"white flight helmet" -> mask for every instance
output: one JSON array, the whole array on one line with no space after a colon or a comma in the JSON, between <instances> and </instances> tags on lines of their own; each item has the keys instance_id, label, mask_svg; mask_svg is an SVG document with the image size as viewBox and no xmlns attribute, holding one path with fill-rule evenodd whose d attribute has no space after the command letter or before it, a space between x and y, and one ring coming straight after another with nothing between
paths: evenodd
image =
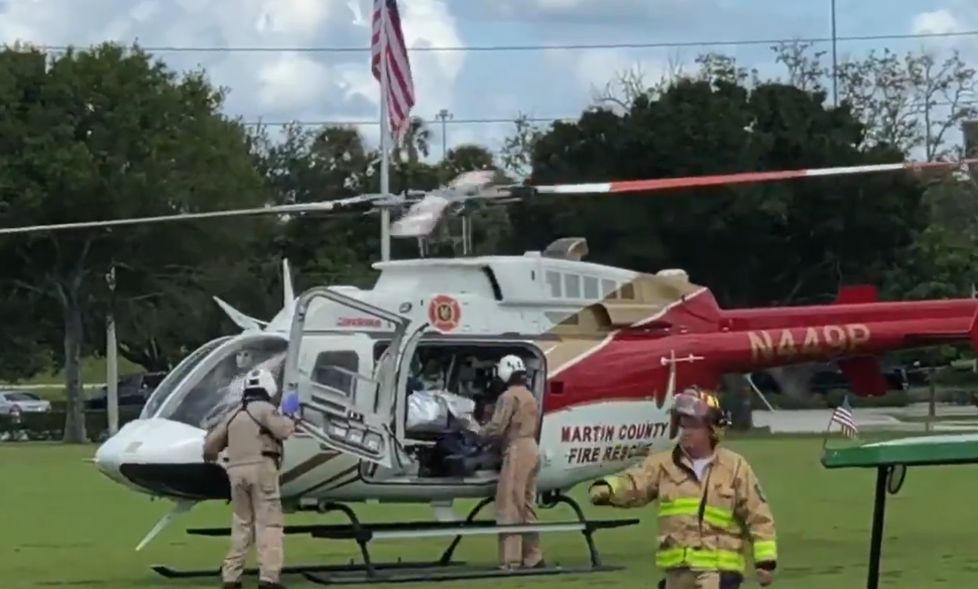
<instances>
[{"instance_id":1,"label":"white flight helmet","mask_svg":"<svg viewBox=\"0 0 978 589\"><path fill-rule=\"evenodd\" d=\"M496 374L503 382L508 384L513 374L520 372L525 373L527 370L525 364L521 358L515 355L507 355L500 360L496 368Z\"/></svg>"},{"instance_id":2,"label":"white flight helmet","mask_svg":"<svg viewBox=\"0 0 978 589\"><path fill-rule=\"evenodd\" d=\"M246 392L264 390L270 398L274 398L278 391L278 387L274 377L268 369L264 368L256 368L249 372L246 377L244 391Z\"/></svg>"}]
</instances>

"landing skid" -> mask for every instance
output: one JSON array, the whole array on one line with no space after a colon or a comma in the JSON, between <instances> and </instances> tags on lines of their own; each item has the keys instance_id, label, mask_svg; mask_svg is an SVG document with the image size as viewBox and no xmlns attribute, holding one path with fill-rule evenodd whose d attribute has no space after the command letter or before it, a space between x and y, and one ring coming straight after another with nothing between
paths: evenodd
<instances>
[{"instance_id":1,"label":"landing skid","mask_svg":"<svg viewBox=\"0 0 978 589\"><path fill-rule=\"evenodd\" d=\"M345 585L375 583L397 583L506 577L540 576L573 573L577 574L618 570L622 568L604 565L593 539L594 531L637 525L638 519L627 519L588 521L576 501L564 495L558 495L552 499L552 506L561 503L568 505L575 513L577 522L548 522L531 525L499 526L490 521L475 521L476 516L493 501L489 497L476 505L463 522L435 522L361 523L349 506L341 504L327 504L322 511L338 511L346 515L350 523L345 525L310 525L286 526L284 532L289 535L307 534L317 538L354 540L360 548L363 563L334 564L310 564L284 567L282 574L303 576L313 583L324 585ZM578 531L585 537L590 562L588 566L569 567L555 566L507 571L499 570L495 565L479 567L453 560L454 554L463 537L474 535L493 535L508 531L515 533L536 531L540 533ZM436 561L372 562L368 546L373 539L407 539L455 536ZM157 574L172 579L211 577L219 575L218 570L178 570L159 565L151 568ZM189 529L188 534L210 536L229 536L229 528ZM255 576L258 570L248 568L244 575Z\"/></svg>"}]
</instances>

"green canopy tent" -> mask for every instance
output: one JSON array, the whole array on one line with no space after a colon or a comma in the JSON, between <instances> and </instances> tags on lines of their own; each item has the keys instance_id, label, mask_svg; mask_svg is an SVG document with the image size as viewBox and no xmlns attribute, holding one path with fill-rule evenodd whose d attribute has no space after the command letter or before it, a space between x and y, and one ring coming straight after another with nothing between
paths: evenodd
<instances>
[{"instance_id":1,"label":"green canopy tent","mask_svg":"<svg viewBox=\"0 0 978 589\"><path fill-rule=\"evenodd\" d=\"M877 470L866 589L878 589L887 493L894 494L899 492L906 476L907 466L933 466L978 463L978 433L911 437L870 443L849 447L825 449L821 462L826 469L851 468L873 468Z\"/></svg>"}]
</instances>

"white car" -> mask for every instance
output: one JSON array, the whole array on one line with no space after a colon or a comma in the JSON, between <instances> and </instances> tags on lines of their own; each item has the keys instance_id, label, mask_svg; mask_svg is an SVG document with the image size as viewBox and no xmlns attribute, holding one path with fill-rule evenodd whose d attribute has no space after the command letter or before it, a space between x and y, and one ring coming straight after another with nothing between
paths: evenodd
<instances>
[{"instance_id":1,"label":"white car","mask_svg":"<svg viewBox=\"0 0 978 589\"><path fill-rule=\"evenodd\" d=\"M16 390L0 390L0 415L6 415L18 413L34 413L47 412L51 411L52 407L50 402L41 398L37 395L28 391Z\"/></svg>"}]
</instances>

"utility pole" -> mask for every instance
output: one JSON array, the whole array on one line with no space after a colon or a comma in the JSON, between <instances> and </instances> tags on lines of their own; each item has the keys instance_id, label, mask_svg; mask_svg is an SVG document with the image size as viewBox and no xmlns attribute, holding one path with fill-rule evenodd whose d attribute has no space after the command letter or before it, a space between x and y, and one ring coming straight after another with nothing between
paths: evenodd
<instances>
[{"instance_id":1,"label":"utility pole","mask_svg":"<svg viewBox=\"0 0 978 589\"><path fill-rule=\"evenodd\" d=\"M114 312L116 281L116 269L114 263L105 277L110 291L110 303L106 321L106 376L107 396L106 401L109 435L114 435L118 432L119 426L118 372L118 349L116 337L116 326Z\"/></svg>"},{"instance_id":2,"label":"utility pole","mask_svg":"<svg viewBox=\"0 0 978 589\"><path fill-rule=\"evenodd\" d=\"M436 114L436 119L440 121L441 125L442 158L444 159L447 153L447 122L453 119L454 117L453 113L443 108Z\"/></svg>"},{"instance_id":3,"label":"utility pole","mask_svg":"<svg viewBox=\"0 0 978 589\"><path fill-rule=\"evenodd\" d=\"M837 44L838 40L837 27L837 0L830 0L831 37L832 76L833 104L837 107L839 103L838 92L838 57Z\"/></svg>"},{"instance_id":4,"label":"utility pole","mask_svg":"<svg viewBox=\"0 0 978 589\"><path fill-rule=\"evenodd\" d=\"M931 100L932 90L930 75L930 69L925 69L926 99L924 107L924 127L925 135L924 139L925 143L925 160L929 162L933 160L932 153L934 151L932 141L933 140L932 131L931 110L935 103Z\"/></svg>"}]
</instances>

